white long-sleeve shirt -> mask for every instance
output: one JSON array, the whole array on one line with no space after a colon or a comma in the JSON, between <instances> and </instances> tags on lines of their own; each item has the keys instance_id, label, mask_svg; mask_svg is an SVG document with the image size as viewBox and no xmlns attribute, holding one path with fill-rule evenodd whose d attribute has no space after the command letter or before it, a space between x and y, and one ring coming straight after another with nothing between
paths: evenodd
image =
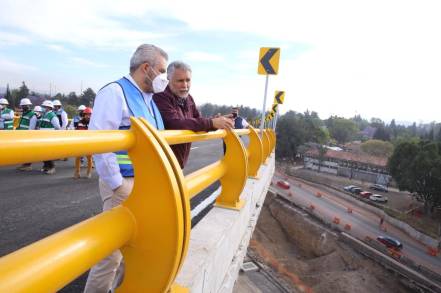
<instances>
[{"instance_id":1,"label":"white long-sleeve shirt","mask_svg":"<svg viewBox=\"0 0 441 293\"><path fill-rule=\"evenodd\" d=\"M61 129L66 131L67 127L69 121L68 120L68 116L66 112L62 109L60 110L61 112ZM58 116L58 111L57 114Z\"/></svg>"},{"instance_id":2,"label":"white long-sleeve shirt","mask_svg":"<svg viewBox=\"0 0 441 293\"><path fill-rule=\"evenodd\" d=\"M134 115L130 111L125 100L123 92L120 85L115 83L111 83L103 88L97 93L94 104L93 111L89 125L89 130L117 130L121 126L130 126L130 116ZM102 180L113 190L119 187L122 183L122 177L115 153L95 154L94 157L96 170L101 180ZM150 107L153 94L143 92L132 78L130 75L124 76L137 87L141 92L146 104Z\"/></svg>"},{"instance_id":3,"label":"white long-sleeve shirt","mask_svg":"<svg viewBox=\"0 0 441 293\"><path fill-rule=\"evenodd\" d=\"M33 115L30 119L29 124L29 130L35 130L36 128L37 120L38 120L36 116L37 115Z\"/></svg>"}]
</instances>

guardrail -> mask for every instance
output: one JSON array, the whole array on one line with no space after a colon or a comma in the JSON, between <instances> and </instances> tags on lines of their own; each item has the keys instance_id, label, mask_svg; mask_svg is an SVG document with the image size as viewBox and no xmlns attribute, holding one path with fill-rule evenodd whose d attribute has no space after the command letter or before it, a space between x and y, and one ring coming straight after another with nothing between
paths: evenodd
<instances>
[{"instance_id":1,"label":"guardrail","mask_svg":"<svg viewBox=\"0 0 441 293\"><path fill-rule=\"evenodd\" d=\"M128 199L121 205L61 231L10 254L0 258L0 292L51 292L59 290L115 250L121 248L125 262L125 277L118 292L186 292L186 288L181 288L173 283L186 255L189 243L191 226L190 205L191 198L217 180L221 181L222 191L216 201L217 206L239 210L243 205L240 195L248 177L256 177L260 166L265 162L275 148L276 138L274 131L268 128L261 133L253 128L238 130L221 130L205 133L195 133L191 131L158 131L144 120L131 117L131 130L117 131L0 131L0 166L69 157L73 157L124 150L128 150L136 174L132 192ZM185 177L169 145L222 138L227 146L224 158ZM239 136L249 135L249 143L246 149Z\"/></svg>"}]
</instances>

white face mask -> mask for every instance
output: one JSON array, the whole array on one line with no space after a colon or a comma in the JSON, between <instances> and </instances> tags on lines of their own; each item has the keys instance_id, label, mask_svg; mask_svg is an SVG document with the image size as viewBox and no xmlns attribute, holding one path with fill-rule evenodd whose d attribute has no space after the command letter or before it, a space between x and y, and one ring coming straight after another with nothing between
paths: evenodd
<instances>
[{"instance_id":1,"label":"white face mask","mask_svg":"<svg viewBox=\"0 0 441 293\"><path fill-rule=\"evenodd\" d=\"M159 93L164 91L167 86L169 82L167 79L166 74L164 73L162 74L160 74L155 77L152 82L153 92L155 93Z\"/></svg>"}]
</instances>

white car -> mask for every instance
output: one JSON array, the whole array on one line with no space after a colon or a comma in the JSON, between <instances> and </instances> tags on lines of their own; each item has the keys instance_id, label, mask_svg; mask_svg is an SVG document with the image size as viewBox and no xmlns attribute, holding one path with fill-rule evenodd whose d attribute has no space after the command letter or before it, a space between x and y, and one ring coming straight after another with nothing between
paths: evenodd
<instances>
[{"instance_id":1,"label":"white car","mask_svg":"<svg viewBox=\"0 0 441 293\"><path fill-rule=\"evenodd\" d=\"M374 195L369 196L369 199L372 201L378 202L385 203L388 201L388 198L385 196L377 194L372 194Z\"/></svg>"}]
</instances>

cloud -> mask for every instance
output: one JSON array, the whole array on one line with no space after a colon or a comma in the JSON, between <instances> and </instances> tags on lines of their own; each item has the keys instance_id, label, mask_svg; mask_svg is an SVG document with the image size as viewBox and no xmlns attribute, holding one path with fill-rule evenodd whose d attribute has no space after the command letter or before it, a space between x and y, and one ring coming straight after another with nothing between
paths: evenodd
<instances>
[{"instance_id":1,"label":"cloud","mask_svg":"<svg viewBox=\"0 0 441 293\"><path fill-rule=\"evenodd\" d=\"M79 57L72 57L71 60L74 65L84 66L89 67L100 68L104 68L108 67L108 65L99 63L85 58Z\"/></svg>"},{"instance_id":2,"label":"cloud","mask_svg":"<svg viewBox=\"0 0 441 293\"><path fill-rule=\"evenodd\" d=\"M36 67L24 64L18 63L12 60L0 56L0 71L7 73L9 72L16 73L30 72L34 72L38 70Z\"/></svg>"},{"instance_id":3,"label":"cloud","mask_svg":"<svg viewBox=\"0 0 441 293\"><path fill-rule=\"evenodd\" d=\"M195 51L191 52L188 52L184 54L184 56L185 60L194 61L199 62L197 61L204 62L220 62L224 60L224 59L222 56L205 52Z\"/></svg>"},{"instance_id":4,"label":"cloud","mask_svg":"<svg viewBox=\"0 0 441 293\"><path fill-rule=\"evenodd\" d=\"M1 31L0 32L0 47L21 45L25 44L29 44L30 42L29 38L19 34L12 33Z\"/></svg>"},{"instance_id":5,"label":"cloud","mask_svg":"<svg viewBox=\"0 0 441 293\"><path fill-rule=\"evenodd\" d=\"M67 49L64 46L56 44L48 44L47 47L52 50L60 53L67 53L71 51Z\"/></svg>"}]
</instances>

